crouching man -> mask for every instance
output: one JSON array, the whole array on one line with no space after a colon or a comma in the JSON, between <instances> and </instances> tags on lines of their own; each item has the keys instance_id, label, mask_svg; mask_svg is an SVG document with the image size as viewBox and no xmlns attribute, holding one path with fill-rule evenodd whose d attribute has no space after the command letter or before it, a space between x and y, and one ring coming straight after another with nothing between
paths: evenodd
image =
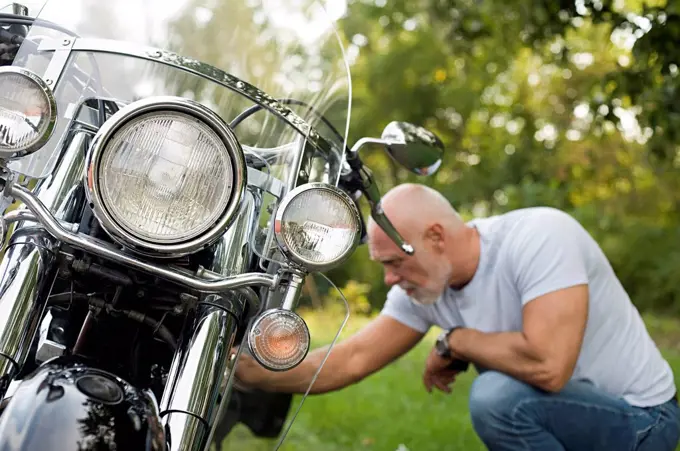
<instances>
[{"instance_id":1,"label":"crouching man","mask_svg":"<svg viewBox=\"0 0 680 451\"><path fill-rule=\"evenodd\" d=\"M549 208L528 208L465 223L445 198L426 186L407 184L392 189L383 199L383 209L416 252L407 257L374 223L369 223L369 247L372 259L384 265L386 285L392 286L381 314L355 335L335 345L311 392L328 393L358 382L385 367L414 347L433 324L444 329L426 361L423 378L425 389L449 391L458 371L450 368L453 362L471 362L480 372L471 389L469 407L474 429L489 450L582 451L629 450L674 451L680 439L680 421L673 372L649 335L640 316L597 243L578 222L565 213ZM264 390L297 393L306 391L325 354L325 349L313 350L299 366L285 373L269 372L244 354L237 363L236 376L242 384Z\"/></svg>"}]
</instances>

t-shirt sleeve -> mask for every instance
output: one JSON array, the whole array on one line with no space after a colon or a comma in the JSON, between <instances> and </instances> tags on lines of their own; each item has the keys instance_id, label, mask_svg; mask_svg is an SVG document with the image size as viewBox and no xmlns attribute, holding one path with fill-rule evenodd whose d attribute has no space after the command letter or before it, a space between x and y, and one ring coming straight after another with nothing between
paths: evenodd
<instances>
[{"instance_id":1,"label":"t-shirt sleeve","mask_svg":"<svg viewBox=\"0 0 680 451\"><path fill-rule=\"evenodd\" d=\"M528 219L529 223L521 227L510 249L510 258L511 270L523 305L538 297L557 290L588 283L588 277L583 242L590 237L576 220L565 213L555 210L547 210L545 212Z\"/></svg>"},{"instance_id":2,"label":"t-shirt sleeve","mask_svg":"<svg viewBox=\"0 0 680 451\"><path fill-rule=\"evenodd\" d=\"M388 293L386 301L382 309L381 314L389 316L395 319L405 325L421 333L426 333L431 326L431 322L427 318L427 316L423 310L424 308L413 304L404 290L397 286L393 286Z\"/></svg>"}]
</instances>

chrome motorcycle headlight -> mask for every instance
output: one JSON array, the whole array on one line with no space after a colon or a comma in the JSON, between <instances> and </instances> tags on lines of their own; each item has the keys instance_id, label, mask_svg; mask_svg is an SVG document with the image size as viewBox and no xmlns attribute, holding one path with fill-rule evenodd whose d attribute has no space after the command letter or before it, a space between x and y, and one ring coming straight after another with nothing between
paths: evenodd
<instances>
[{"instance_id":1,"label":"chrome motorcycle headlight","mask_svg":"<svg viewBox=\"0 0 680 451\"><path fill-rule=\"evenodd\" d=\"M113 115L100 130L95 138L88 160L88 192L95 214L105 228L112 236L133 249L146 254L176 256L194 252L213 242L222 235L233 219L242 199L245 182L245 162L242 149L231 129L211 110L198 103L178 97L157 97L134 102Z\"/></svg>"},{"instance_id":2,"label":"chrome motorcycle headlight","mask_svg":"<svg viewBox=\"0 0 680 451\"><path fill-rule=\"evenodd\" d=\"M12 66L0 67L0 157L11 158L26 156L40 149L48 140L54 131L57 115L56 101L51 90L41 78L28 70Z\"/></svg>"},{"instance_id":3,"label":"chrome motorcycle headlight","mask_svg":"<svg viewBox=\"0 0 680 451\"><path fill-rule=\"evenodd\" d=\"M322 183L310 183L296 188L286 195L278 209L275 220L275 232L278 244L285 255L293 261L311 271L324 271L339 265L352 253L358 244L361 231L360 213L351 198L338 188Z\"/></svg>"}]
</instances>

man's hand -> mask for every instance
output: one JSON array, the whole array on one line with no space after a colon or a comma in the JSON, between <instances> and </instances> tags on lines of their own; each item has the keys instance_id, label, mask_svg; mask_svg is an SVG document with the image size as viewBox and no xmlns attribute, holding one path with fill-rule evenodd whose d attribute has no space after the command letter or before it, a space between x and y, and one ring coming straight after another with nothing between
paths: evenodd
<instances>
[{"instance_id":1,"label":"man's hand","mask_svg":"<svg viewBox=\"0 0 680 451\"><path fill-rule=\"evenodd\" d=\"M447 393L451 392L450 386L455 380L455 378L460 371L456 370L448 369L448 367L453 361L452 359L441 357L434 348L430 353L426 361L423 380L426 390L431 393L433 385L442 391Z\"/></svg>"},{"instance_id":2,"label":"man's hand","mask_svg":"<svg viewBox=\"0 0 680 451\"><path fill-rule=\"evenodd\" d=\"M269 376L272 372L263 367L252 357L243 351L240 355L235 367L235 377L239 385L251 389L261 389L265 386ZM232 353L238 353L238 347L232 347Z\"/></svg>"}]
</instances>

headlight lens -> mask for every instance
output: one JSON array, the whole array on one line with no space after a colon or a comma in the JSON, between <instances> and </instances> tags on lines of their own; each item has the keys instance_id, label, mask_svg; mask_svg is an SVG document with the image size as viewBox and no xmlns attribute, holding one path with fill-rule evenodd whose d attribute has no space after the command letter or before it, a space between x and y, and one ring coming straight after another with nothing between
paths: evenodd
<instances>
[{"instance_id":1,"label":"headlight lens","mask_svg":"<svg viewBox=\"0 0 680 451\"><path fill-rule=\"evenodd\" d=\"M164 96L147 98L130 104L121 109L105 122L95 137L87 161L87 193L95 214L104 229L117 241L134 251L145 255L175 257L193 253L215 242L227 229L237 215L243 199L246 180L246 166L243 151L232 130L216 113L201 104L185 98Z\"/></svg>"},{"instance_id":2,"label":"headlight lens","mask_svg":"<svg viewBox=\"0 0 680 451\"><path fill-rule=\"evenodd\" d=\"M285 198L278 210L275 225L275 231L279 245L286 255L294 261L310 270L326 270L338 265L347 258L356 247L361 231L361 223L358 210L352 200L344 192L327 184L315 183L302 186L290 192Z\"/></svg>"},{"instance_id":3,"label":"headlight lens","mask_svg":"<svg viewBox=\"0 0 680 451\"><path fill-rule=\"evenodd\" d=\"M39 150L52 134L56 120L56 104L52 92L40 77L25 69L13 67L2 67L0 71L0 155L6 157L24 156Z\"/></svg>"},{"instance_id":4,"label":"headlight lens","mask_svg":"<svg viewBox=\"0 0 680 451\"><path fill-rule=\"evenodd\" d=\"M102 199L106 207L119 223L127 231L151 242L165 243L194 238L206 231L220 218L232 192L233 178L231 161L226 148L216 133L208 126L185 114L176 112L148 113L125 124L113 137L103 153L99 175Z\"/></svg>"}]
</instances>

